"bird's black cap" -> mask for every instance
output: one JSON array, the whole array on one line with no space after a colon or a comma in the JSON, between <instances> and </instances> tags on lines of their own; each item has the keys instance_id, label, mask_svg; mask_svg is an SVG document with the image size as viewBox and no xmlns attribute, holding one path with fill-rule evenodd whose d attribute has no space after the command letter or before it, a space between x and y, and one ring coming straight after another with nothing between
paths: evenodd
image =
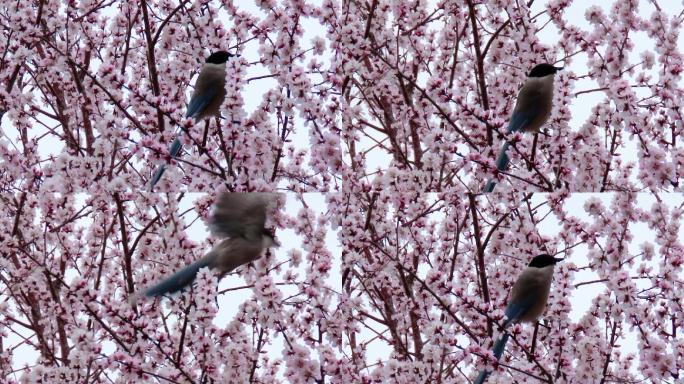
<instances>
[{"instance_id":1,"label":"bird's black cap","mask_svg":"<svg viewBox=\"0 0 684 384\"><path fill-rule=\"evenodd\" d=\"M217 52L213 52L206 60L206 63L218 64L222 64L227 62L229 58L235 56L235 55L225 51L215 51Z\"/></svg>"},{"instance_id":2,"label":"bird's black cap","mask_svg":"<svg viewBox=\"0 0 684 384\"><path fill-rule=\"evenodd\" d=\"M528 77L542 77L553 74L563 69L563 67L554 67L553 65L546 63L535 65L528 75Z\"/></svg>"},{"instance_id":3,"label":"bird's black cap","mask_svg":"<svg viewBox=\"0 0 684 384\"><path fill-rule=\"evenodd\" d=\"M528 265L530 267L541 268L556 264L556 263L565 259L560 258L556 258L548 254L541 254L534 257Z\"/></svg>"}]
</instances>

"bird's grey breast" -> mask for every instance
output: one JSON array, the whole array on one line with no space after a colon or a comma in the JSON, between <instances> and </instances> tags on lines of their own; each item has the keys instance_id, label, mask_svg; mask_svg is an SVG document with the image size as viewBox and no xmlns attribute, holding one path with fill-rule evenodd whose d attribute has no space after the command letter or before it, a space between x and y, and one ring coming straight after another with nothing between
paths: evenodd
<instances>
[{"instance_id":1,"label":"bird's grey breast","mask_svg":"<svg viewBox=\"0 0 684 384\"><path fill-rule=\"evenodd\" d=\"M213 266L221 271L225 273L229 272L240 266L252 261L260 257L263 249L260 241L253 241L240 237L235 237L223 240L213 248L210 252L215 259Z\"/></svg>"},{"instance_id":2,"label":"bird's grey breast","mask_svg":"<svg viewBox=\"0 0 684 384\"><path fill-rule=\"evenodd\" d=\"M519 128L522 131L538 131L540 126L544 124L550 115L552 107L553 91L553 75L549 75L539 78L528 78L519 93L514 111L514 115L519 114L527 119L528 123Z\"/></svg>"},{"instance_id":3,"label":"bird's grey breast","mask_svg":"<svg viewBox=\"0 0 684 384\"><path fill-rule=\"evenodd\" d=\"M553 75L549 75L541 78L528 78L519 93L515 110L528 111L532 111L545 104L550 104L553 94Z\"/></svg>"},{"instance_id":4,"label":"bird's grey breast","mask_svg":"<svg viewBox=\"0 0 684 384\"><path fill-rule=\"evenodd\" d=\"M523 271L514 285L511 292L511 300L519 300L531 294L536 294L540 292L547 291L550 286L553 270L553 266L549 266L541 268L528 267Z\"/></svg>"},{"instance_id":5,"label":"bird's grey breast","mask_svg":"<svg viewBox=\"0 0 684 384\"><path fill-rule=\"evenodd\" d=\"M531 79L537 83L537 88L539 89L540 95L544 100L548 100L550 102L553 95L554 83L554 75L553 74L538 78Z\"/></svg>"},{"instance_id":6,"label":"bird's grey breast","mask_svg":"<svg viewBox=\"0 0 684 384\"><path fill-rule=\"evenodd\" d=\"M531 267L527 267L521 276L521 279L523 276L527 279L532 282L539 283L545 283L550 281L552 277L554 269L554 265L549 265L541 268Z\"/></svg>"},{"instance_id":7,"label":"bird's grey breast","mask_svg":"<svg viewBox=\"0 0 684 384\"><path fill-rule=\"evenodd\" d=\"M520 315L516 321L523 322L534 322L544 312L548 298L553 271L553 265L541 268L527 267L520 276L512 289L510 301L514 302L523 303L528 302L530 306Z\"/></svg>"},{"instance_id":8,"label":"bird's grey breast","mask_svg":"<svg viewBox=\"0 0 684 384\"><path fill-rule=\"evenodd\" d=\"M197 80L195 88L200 89L207 86L214 85L218 82L221 83L225 82L225 78L226 70L225 64L218 64L206 63L202 68Z\"/></svg>"}]
</instances>

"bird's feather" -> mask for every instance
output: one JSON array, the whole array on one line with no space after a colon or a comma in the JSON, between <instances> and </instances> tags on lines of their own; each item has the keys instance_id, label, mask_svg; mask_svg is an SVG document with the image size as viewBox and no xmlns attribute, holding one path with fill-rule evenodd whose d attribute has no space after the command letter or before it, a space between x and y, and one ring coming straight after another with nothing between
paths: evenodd
<instances>
[{"instance_id":1,"label":"bird's feather","mask_svg":"<svg viewBox=\"0 0 684 384\"><path fill-rule=\"evenodd\" d=\"M182 144L180 138L180 134L176 136L169 149L169 153L172 158L176 158L178 154L181 148L182 148Z\"/></svg>"},{"instance_id":2,"label":"bird's feather","mask_svg":"<svg viewBox=\"0 0 684 384\"><path fill-rule=\"evenodd\" d=\"M156 171L153 177L151 178L148 189L151 191L152 189L157 183L161 178L166 168L166 164L161 164ZM180 134L174 140L171 145L169 149L169 153L172 158L176 158L182 147L182 144L180 140Z\"/></svg>"},{"instance_id":3,"label":"bird's feather","mask_svg":"<svg viewBox=\"0 0 684 384\"><path fill-rule=\"evenodd\" d=\"M214 114L219 115L218 109L225 96L225 81L226 69L225 64L205 64L202 69L196 81L194 90L187 108L186 117L199 119Z\"/></svg>"},{"instance_id":4,"label":"bird's feather","mask_svg":"<svg viewBox=\"0 0 684 384\"><path fill-rule=\"evenodd\" d=\"M201 259L179 270L172 275L153 286L148 288L144 291L144 295L148 297L160 296L160 295L173 293L179 291L193 282L199 270L204 267L211 267L215 259L215 255L207 255Z\"/></svg>"},{"instance_id":5,"label":"bird's feather","mask_svg":"<svg viewBox=\"0 0 684 384\"><path fill-rule=\"evenodd\" d=\"M509 141L506 141L500 151L496 161L496 166L498 171L502 171L505 170L510 160L509 156L508 156L507 152L511 145ZM483 192L488 193L492 192L496 183L491 179L487 184Z\"/></svg>"},{"instance_id":6,"label":"bird's feather","mask_svg":"<svg viewBox=\"0 0 684 384\"><path fill-rule=\"evenodd\" d=\"M212 102L214 98L218 93L218 86L212 86L210 87L206 87L202 93L194 93L188 105L186 113L186 118L192 118L196 117L201 114L208 105Z\"/></svg>"},{"instance_id":7,"label":"bird's feather","mask_svg":"<svg viewBox=\"0 0 684 384\"><path fill-rule=\"evenodd\" d=\"M227 192L220 195L216 200L214 207L214 211L209 220L209 229L213 235L221 238L228 237L243 237L251 239L260 238L263 232L266 214L266 208L270 200L274 198L276 194L260 193L233 193Z\"/></svg>"},{"instance_id":8,"label":"bird's feather","mask_svg":"<svg viewBox=\"0 0 684 384\"><path fill-rule=\"evenodd\" d=\"M516 132L521 130L534 119L534 114L527 114L520 112L514 112L509 121L509 125L507 127L507 132L510 133Z\"/></svg>"},{"instance_id":9,"label":"bird's feather","mask_svg":"<svg viewBox=\"0 0 684 384\"><path fill-rule=\"evenodd\" d=\"M222 275L228 273L241 266L255 260L260 257L264 248L261 241L249 240L242 237L235 237L225 239L215 246L206 256L215 258L214 267L220 271Z\"/></svg>"},{"instance_id":10,"label":"bird's feather","mask_svg":"<svg viewBox=\"0 0 684 384\"><path fill-rule=\"evenodd\" d=\"M154 175L151 179L149 184L148 191L151 191L161 178L166 169L165 164L161 164L157 169Z\"/></svg>"},{"instance_id":11,"label":"bird's feather","mask_svg":"<svg viewBox=\"0 0 684 384\"><path fill-rule=\"evenodd\" d=\"M509 333L505 332L498 341L494 344L492 352L496 359L499 360L503 353L507 342L510 337ZM486 370L481 371L477 378L474 382L474 384L483 384L484 382L491 372L485 369Z\"/></svg>"},{"instance_id":12,"label":"bird's feather","mask_svg":"<svg viewBox=\"0 0 684 384\"><path fill-rule=\"evenodd\" d=\"M508 326L509 324L517 322L520 318L524 316L531 306L535 303L538 298L538 294L535 292L529 292L528 295L518 299L510 301L506 308L505 313L507 318L504 324L504 328Z\"/></svg>"}]
</instances>

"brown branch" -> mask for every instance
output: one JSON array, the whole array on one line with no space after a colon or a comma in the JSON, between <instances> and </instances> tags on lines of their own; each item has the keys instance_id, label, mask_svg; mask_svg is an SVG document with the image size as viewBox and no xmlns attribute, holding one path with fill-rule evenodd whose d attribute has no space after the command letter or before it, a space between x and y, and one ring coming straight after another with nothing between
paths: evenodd
<instances>
[{"instance_id":1,"label":"brown branch","mask_svg":"<svg viewBox=\"0 0 684 384\"><path fill-rule=\"evenodd\" d=\"M124 269L124 274L127 285L128 293L133 294L134 290L132 267L132 254L129 248L129 243L128 234L126 230L126 224L124 216L124 208L123 203L118 192L114 193L114 197L117 207L117 212L121 234L121 241L123 249Z\"/></svg>"},{"instance_id":2,"label":"brown branch","mask_svg":"<svg viewBox=\"0 0 684 384\"><path fill-rule=\"evenodd\" d=\"M140 7L142 11L144 27L144 31L147 47L147 58L148 70L153 93L156 97L160 95L160 88L156 64L156 59L154 51L154 44L152 40L152 34L148 14L146 0L141 0ZM163 115L157 105L157 120L158 130L160 133L164 131L164 122Z\"/></svg>"},{"instance_id":3,"label":"brown branch","mask_svg":"<svg viewBox=\"0 0 684 384\"><path fill-rule=\"evenodd\" d=\"M473 34L476 63L477 67L476 72L478 83L478 87L480 92L480 96L484 110L489 110L489 106L488 95L486 89L484 66L484 56L481 51L480 44L480 40L477 26L476 11L474 6L472 0L467 0L472 28ZM493 130L488 126L487 133L487 142L490 147L493 143Z\"/></svg>"},{"instance_id":4,"label":"brown branch","mask_svg":"<svg viewBox=\"0 0 684 384\"><path fill-rule=\"evenodd\" d=\"M478 219L475 196L472 194L468 194L469 204L473 226L475 245L476 243L477 271L479 280L480 288L481 289L484 302L489 303L490 301L490 297L488 289L488 282L486 272L484 257L484 250L485 250L481 241L481 234L479 226ZM488 318L487 325L487 332L490 337L493 333L493 327L492 323Z\"/></svg>"}]
</instances>

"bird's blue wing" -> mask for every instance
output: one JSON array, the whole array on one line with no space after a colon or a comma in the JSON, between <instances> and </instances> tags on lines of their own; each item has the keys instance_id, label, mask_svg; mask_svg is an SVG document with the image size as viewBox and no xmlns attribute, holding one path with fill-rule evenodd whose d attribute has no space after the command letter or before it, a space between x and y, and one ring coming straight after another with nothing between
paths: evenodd
<instances>
[{"instance_id":1,"label":"bird's blue wing","mask_svg":"<svg viewBox=\"0 0 684 384\"><path fill-rule=\"evenodd\" d=\"M189 103L187 108L186 117L193 118L197 116L202 113L211 102L218 93L218 86L212 86L206 88L203 93L198 94L194 94Z\"/></svg>"},{"instance_id":2,"label":"bird's blue wing","mask_svg":"<svg viewBox=\"0 0 684 384\"><path fill-rule=\"evenodd\" d=\"M503 326L505 329L509 324L517 322L530 308L537 300L537 295L529 295L523 299L509 302L506 308L505 313L507 318Z\"/></svg>"},{"instance_id":3,"label":"bird's blue wing","mask_svg":"<svg viewBox=\"0 0 684 384\"><path fill-rule=\"evenodd\" d=\"M507 128L508 133L516 132L520 130L534 120L535 114L533 113L525 113L518 111L513 113L509 121L509 124Z\"/></svg>"},{"instance_id":4,"label":"bird's blue wing","mask_svg":"<svg viewBox=\"0 0 684 384\"><path fill-rule=\"evenodd\" d=\"M210 266L212 260L207 258L203 258L183 268L157 284L145 290L144 294L148 297L159 296L164 294L177 292L190 284L195 278L199 270L204 267Z\"/></svg>"}]
</instances>

